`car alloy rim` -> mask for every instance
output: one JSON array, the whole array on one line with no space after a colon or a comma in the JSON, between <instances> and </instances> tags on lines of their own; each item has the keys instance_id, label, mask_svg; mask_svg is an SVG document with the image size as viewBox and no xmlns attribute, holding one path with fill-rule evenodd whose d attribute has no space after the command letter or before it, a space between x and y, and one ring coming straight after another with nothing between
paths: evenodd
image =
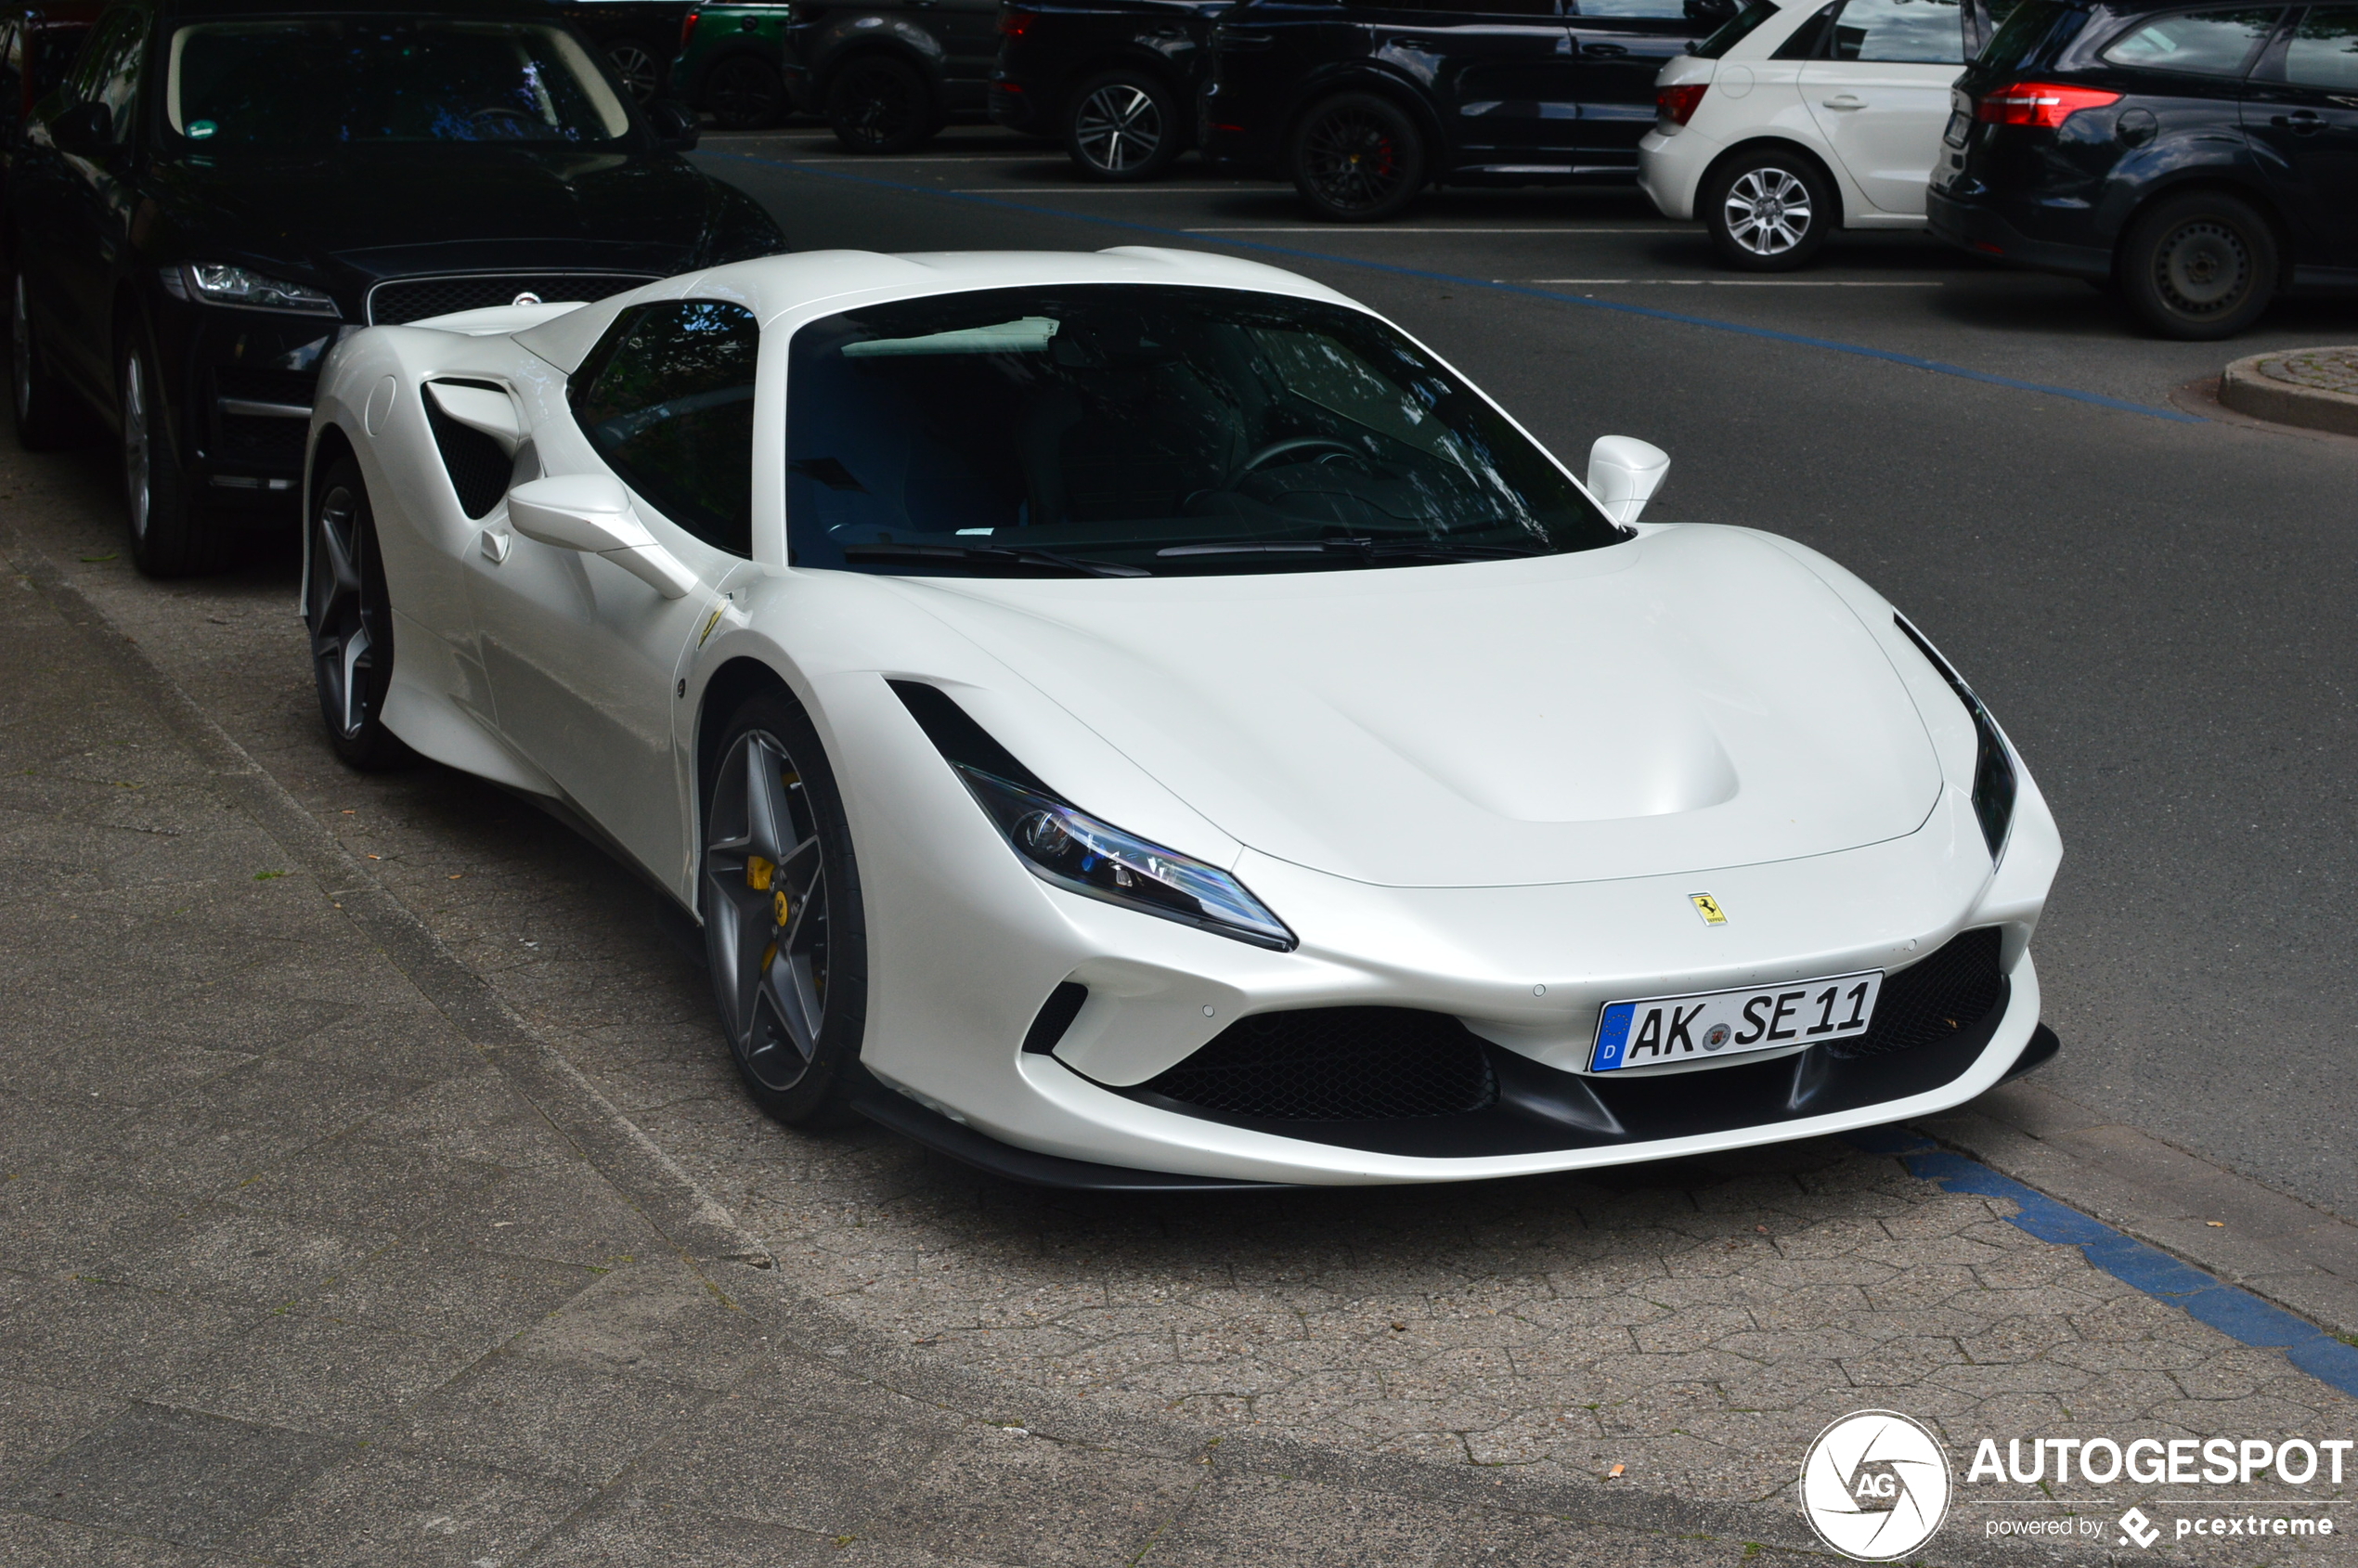
<instances>
[{"instance_id":1,"label":"car alloy rim","mask_svg":"<svg viewBox=\"0 0 2358 1568\"><path fill-rule=\"evenodd\" d=\"M887 146L899 137L915 117L916 110L899 73L884 67L855 67L846 91L851 109L845 124L855 140L873 148Z\"/></svg>"},{"instance_id":2,"label":"car alloy rim","mask_svg":"<svg viewBox=\"0 0 2358 1568\"><path fill-rule=\"evenodd\" d=\"M125 362L122 415L124 477L131 525L136 538L145 539L150 520L151 499L152 443L141 358L135 351Z\"/></svg>"},{"instance_id":3,"label":"car alloy rim","mask_svg":"<svg viewBox=\"0 0 2358 1568\"><path fill-rule=\"evenodd\" d=\"M1807 183L1786 171L1771 167L1745 171L1730 186L1723 205L1723 217L1730 237L1739 247L1758 256L1775 256L1788 253L1804 240L1814 216Z\"/></svg>"},{"instance_id":4,"label":"car alloy rim","mask_svg":"<svg viewBox=\"0 0 2358 1568\"><path fill-rule=\"evenodd\" d=\"M12 378L15 411L20 423L31 414L33 397L33 346L24 279L19 275L13 280L11 323Z\"/></svg>"},{"instance_id":5,"label":"car alloy rim","mask_svg":"<svg viewBox=\"0 0 2358 1568\"><path fill-rule=\"evenodd\" d=\"M351 489L339 484L323 494L318 510L318 525L310 563L310 602L313 607L313 645L326 719L347 741L356 738L369 717L369 705L382 614L381 586L367 576L356 499Z\"/></svg>"},{"instance_id":6,"label":"car alloy rim","mask_svg":"<svg viewBox=\"0 0 2358 1568\"><path fill-rule=\"evenodd\" d=\"M705 907L708 949L732 1046L750 1076L773 1092L790 1088L809 1071L824 1022L829 952L826 868L812 804L784 743L763 731L741 735L722 763L713 797L705 866Z\"/></svg>"},{"instance_id":7,"label":"car alloy rim","mask_svg":"<svg viewBox=\"0 0 2358 1568\"><path fill-rule=\"evenodd\" d=\"M2170 235L2157 253L2156 282L2166 303L2177 313L2193 317L2217 316L2233 309L2247 294L2252 276L2251 253L2242 235L2231 227L2212 219L2198 219L2183 226Z\"/></svg>"},{"instance_id":8,"label":"car alloy rim","mask_svg":"<svg viewBox=\"0 0 2358 1568\"><path fill-rule=\"evenodd\" d=\"M1378 205L1395 192L1403 175L1400 157L1390 126L1376 116L1358 110L1342 110L1322 117L1304 142L1303 165L1308 182L1322 199L1340 211L1365 210Z\"/></svg>"},{"instance_id":9,"label":"car alloy rim","mask_svg":"<svg viewBox=\"0 0 2358 1568\"><path fill-rule=\"evenodd\" d=\"M716 71L707 98L717 117L726 124L745 125L766 116L772 110L774 99L764 67L753 60L738 58L723 62Z\"/></svg>"},{"instance_id":10,"label":"car alloy rim","mask_svg":"<svg viewBox=\"0 0 2358 1568\"><path fill-rule=\"evenodd\" d=\"M1163 130L1160 110L1151 95L1128 83L1115 83L1101 87L1086 98L1075 116L1076 140L1084 160L1094 167L1111 173L1125 173L1150 161L1162 141Z\"/></svg>"},{"instance_id":11,"label":"car alloy rim","mask_svg":"<svg viewBox=\"0 0 2358 1568\"><path fill-rule=\"evenodd\" d=\"M633 99L642 103L651 97L656 88L659 71L654 54L635 43L625 41L609 45L607 57Z\"/></svg>"}]
</instances>

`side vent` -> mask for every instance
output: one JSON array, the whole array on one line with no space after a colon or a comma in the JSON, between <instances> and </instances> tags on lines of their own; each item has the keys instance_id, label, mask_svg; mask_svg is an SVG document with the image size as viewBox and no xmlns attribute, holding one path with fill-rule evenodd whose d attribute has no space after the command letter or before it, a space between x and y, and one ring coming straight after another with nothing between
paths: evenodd
<instances>
[{"instance_id":1,"label":"side vent","mask_svg":"<svg viewBox=\"0 0 2358 1568\"><path fill-rule=\"evenodd\" d=\"M1022 1051L1032 1054L1051 1054L1074 1020L1089 995L1087 986L1068 979L1056 988L1036 1016L1022 1043Z\"/></svg>"},{"instance_id":2,"label":"side vent","mask_svg":"<svg viewBox=\"0 0 2358 1568\"><path fill-rule=\"evenodd\" d=\"M515 464L511 456L493 436L458 421L443 409L431 394L422 400L434 440L460 506L469 518L478 520L487 515L507 493ZM504 396L505 391L489 382L453 380L427 383L431 386L445 384L499 392Z\"/></svg>"}]
</instances>

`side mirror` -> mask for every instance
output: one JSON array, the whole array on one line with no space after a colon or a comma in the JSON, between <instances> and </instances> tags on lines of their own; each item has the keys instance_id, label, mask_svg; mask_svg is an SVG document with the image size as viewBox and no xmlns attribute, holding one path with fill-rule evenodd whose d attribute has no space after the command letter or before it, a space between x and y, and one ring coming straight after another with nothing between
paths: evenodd
<instances>
[{"instance_id":1,"label":"side mirror","mask_svg":"<svg viewBox=\"0 0 2358 1568\"><path fill-rule=\"evenodd\" d=\"M49 123L50 139L58 151L76 158L94 159L112 150L115 145L112 112L102 103L91 100L68 106Z\"/></svg>"},{"instance_id":2,"label":"side mirror","mask_svg":"<svg viewBox=\"0 0 2358 1568\"><path fill-rule=\"evenodd\" d=\"M697 584L693 574L653 538L633 510L628 492L620 483L603 474L576 474L542 478L517 486L507 496L508 516L512 529L529 538L560 549L600 555L641 579L668 600L682 598Z\"/></svg>"},{"instance_id":3,"label":"side mirror","mask_svg":"<svg viewBox=\"0 0 2358 1568\"><path fill-rule=\"evenodd\" d=\"M1599 438L1591 447L1586 486L1613 522L1633 524L1665 476L1671 460L1666 453L1650 444L1628 436L1611 435Z\"/></svg>"},{"instance_id":4,"label":"side mirror","mask_svg":"<svg viewBox=\"0 0 2358 1568\"><path fill-rule=\"evenodd\" d=\"M683 103L671 99L658 99L647 104L644 111L659 141L667 149L683 152L695 149L700 137L700 128L695 113Z\"/></svg>"}]
</instances>

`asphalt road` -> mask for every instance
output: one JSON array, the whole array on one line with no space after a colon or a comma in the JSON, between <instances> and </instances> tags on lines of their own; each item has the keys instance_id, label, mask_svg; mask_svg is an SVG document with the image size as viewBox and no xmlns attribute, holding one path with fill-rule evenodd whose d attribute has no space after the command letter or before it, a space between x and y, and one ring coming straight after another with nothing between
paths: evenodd
<instances>
[{"instance_id":1,"label":"asphalt road","mask_svg":"<svg viewBox=\"0 0 2358 1568\"><path fill-rule=\"evenodd\" d=\"M2358 1084L2351 1071L2352 938L2353 723L2358 442L2253 428L2181 389L2261 348L2358 341L2358 305L2287 303L2234 345L2172 344L2141 337L2108 300L2079 282L2002 271L1910 235L1844 238L1813 271L1767 283L1717 272L1699 228L1665 222L1633 191L1436 193L1396 226L1315 227L1282 186L1214 177L1189 161L1149 188L1086 187L1054 150L983 129L952 130L915 156L846 158L821 131L708 138L704 162L770 205L797 249L1095 249L1124 243L1232 249L1324 279L1390 314L1486 386L1578 469L1596 435L1634 434L1670 450L1675 467L1650 516L1757 525L1805 540L1860 571L1913 616L1975 683L2025 756L2061 819L2068 856L2037 945L2051 1021L2066 1044L2047 1081L2081 1102L2346 1216L2358 1216ZM1704 639L1774 635L1761 627L1696 626Z\"/></svg>"}]
</instances>

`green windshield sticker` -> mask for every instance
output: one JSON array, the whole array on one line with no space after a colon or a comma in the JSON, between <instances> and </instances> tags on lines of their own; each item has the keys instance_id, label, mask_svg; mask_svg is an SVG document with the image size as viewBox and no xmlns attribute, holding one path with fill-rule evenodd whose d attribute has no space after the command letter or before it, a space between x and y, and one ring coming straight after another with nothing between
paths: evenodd
<instances>
[{"instance_id":1,"label":"green windshield sticker","mask_svg":"<svg viewBox=\"0 0 2358 1568\"><path fill-rule=\"evenodd\" d=\"M207 119L201 119L192 122L188 125L187 136L191 139L204 139L213 136L218 129L216 123Z\"/></svg>"},{"instance_id":2,"label":"green windshield sticker","mask_svg":"<svg viewBox=\"0 0 2358 1568\"><path fill-rule=\"evenodd\" d=\"M1054 318L1029 317L1007 322L906 338L872 340L845 344L841 351L846 358L878 356L1035 353L1044 351L1059 327Z\"/></svg>"}]
</instances>

